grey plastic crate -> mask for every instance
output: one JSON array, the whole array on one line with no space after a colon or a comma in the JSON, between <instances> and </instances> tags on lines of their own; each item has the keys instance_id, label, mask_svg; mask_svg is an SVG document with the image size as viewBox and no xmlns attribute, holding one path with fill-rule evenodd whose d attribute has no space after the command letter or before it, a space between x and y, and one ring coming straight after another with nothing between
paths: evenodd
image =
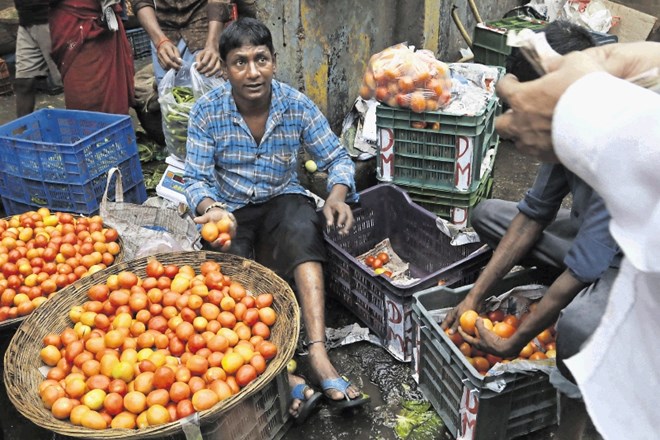
<instances>
[{"instance_id":1,"label":"grey plastic crate","mask_svg":"<svg viewBox=\"0 0 660 440\"><path fill-rule=\"evenodd\" d=\"M432 288L416 293L412 306L415 338L417 351L414 356L413 367L418 375L420 389L441 417L449 430L454 436L469 434L466 438L477 440L506 440L522 436L557 423L557 394L547 375L539 372L521 373L506 373L496 378L482 375L476 371L441 329L431 315L431 311L456 306L473 287L469 285L454 289L443 287ZM537 270L528 270L509 275L492 290L492 295L498 295L518 286L535 283L548 284L551 280ZM502 379L507 383L499 394L486 386L491 382Z\"/></svg>"}]
</instances>

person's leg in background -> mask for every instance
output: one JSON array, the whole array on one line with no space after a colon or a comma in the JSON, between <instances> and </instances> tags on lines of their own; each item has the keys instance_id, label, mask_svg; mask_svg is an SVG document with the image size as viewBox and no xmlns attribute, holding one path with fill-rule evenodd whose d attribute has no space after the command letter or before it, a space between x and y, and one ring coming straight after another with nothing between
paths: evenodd
<instances>
[{"instance_id":1,"label":"person's leg in background","mask_svg":"<svg viewBox=\"0 0 660 440\"><path fill-rule=\"evenodd\" d=\"M541 267L552 272L555 277L565 269L564 258L571 246L577 232L571 224L569 210L561 209L558 213L556 219L543 232L542 236L526 257L519 262L520 265ZM495 249L507 230L513 219L519 212L517 202L507 201L496 199L489 199L481 202L475 207L471 219L472 226L484 243Z\"/></svg>"},{"instance_id":2,"label":"person's leg in background","mask_svg":"<svg viewBox=\"0 0 660 440\"><path fill-rule=\"evenodd\" d=\"M37 84L38 79L50 77L53 85L61 89L62 81L58 69L50 56L51 46L49 24L44 24L25 27L19 26L17 34L16 51L16 71L14 85L14 90L16 98L16 113L18 118L33 112L36 104Z\"/></svg>"},{"instance_id":3,"label":"person's leg in background","mask_svg":"<svg viewBox=\"0 0 660 440\"><path fill-rule=\"evenodd\" d=\"M31 32L37 43L48 69L48 74L45 83L44 91L50 95L54 95L62 93L63 89L62 79L58 67L50 55L52 48L49 25L45 24L43 25L36 25L31 27ZM39 89L39 84L36 85Z\"/></svg>"},{"instance_id":4,"label":"person's leg in background","mask_svg":"<svg viewBox=\"0 0 660 440\"><path fill-rule=\"evenodd\" d=\"M16 66L15 79L13 84L16 104L16 113L17 117L21 117L30 113L34 110L36 98L36 81L39 74L39 67L35 67L35 58L38 65L39 57L39 51L38 46L26 28L20 25L17 32L16 51Z\"/></svg>"}]
</instances>

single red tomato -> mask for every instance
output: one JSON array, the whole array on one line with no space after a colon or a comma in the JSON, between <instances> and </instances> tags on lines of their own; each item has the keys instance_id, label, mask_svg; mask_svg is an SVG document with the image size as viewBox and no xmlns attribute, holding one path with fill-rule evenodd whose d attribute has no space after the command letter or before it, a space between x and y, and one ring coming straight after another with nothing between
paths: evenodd
<instances>
[{"instance_id":1,"label":"single red tomato","mask_svg":"<svg viewBox=\"0 0 660 440\"><path fill-rule=\"evenodd\" d=\"M382 252L378 254L376 258L382 261L383 264L385 264L389 262L390 260L389 256L386 252Z\"/></svg>"}]
</instances>

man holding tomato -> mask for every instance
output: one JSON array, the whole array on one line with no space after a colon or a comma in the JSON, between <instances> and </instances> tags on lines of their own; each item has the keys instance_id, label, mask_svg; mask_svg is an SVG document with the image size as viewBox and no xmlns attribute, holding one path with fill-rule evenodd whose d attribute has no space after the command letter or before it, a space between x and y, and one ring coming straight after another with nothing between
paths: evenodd
<instances>
[{"instance_id":1,"label":"man holding tomato","mask_svg":"<svg viewBox=\"0 0 660 440\"><path fill-rule=\"evenodd\" d=\"M484 200L474 210L472 224L482 240L495 249L491 259L464 300L445 319L441 327L456 329L460 316L467 310L479 311L482 301L487 298L492 287L517 264L535 266L558 275L536 307L509 337L504 337L486 329L481 318L476 321L479 337L474 337L461 332L466 342L479 349L505 358L517 355L532 340L557 322L557 372L549 379L564 397L562 404L562 421L558 437L564 439L579 439L587 420L579 389L563 360L577 353L597 327L604 312L612 284L619 270L622 253L609 231L610 215L602 198L587 184L560 163L542 163L533 186L519 203L497 200ZM591 47L594 43L588 31L574 24L557 21L545 28L546 39L555 50L562 54ZM506 69L524 81L539 77L519 51L513 51ZM572 196L572 206L570 211L561 207L563 200L570 192Z\"/></svg>"},{"instance_id":2,"label":"man holding tomato","mask_svg":"<svg viewBox=\"0 0 660 440\"><path fill-rule=\"evenodd\" d=\"M336 371L329 358L325 346L324 290L322 265L326 258L322 227L338 227L342 234L347 234L353 223L352 211L347 202L357 201L354 179L354 164L316 105L302 93L274 79L276 64L271 34L264 24L253 18L240 18L225 29L220 39L220 56L228 81L199 99L190 114L185 173L187 199L200 225L227 217L231 218L230 242L213 242L221 250L254 259L295 284L305 325L311 370L317 383L322 387L328 402L343 407L363 405L370 399ZM313 202L299 182L297 157L301 147L306 148L321 169L327 170L329 195L323 207L326 225L320 221ZM290 377L294 387L291 414L302 421L321 397L299 377Z\"/></svg>"}]
</instances>

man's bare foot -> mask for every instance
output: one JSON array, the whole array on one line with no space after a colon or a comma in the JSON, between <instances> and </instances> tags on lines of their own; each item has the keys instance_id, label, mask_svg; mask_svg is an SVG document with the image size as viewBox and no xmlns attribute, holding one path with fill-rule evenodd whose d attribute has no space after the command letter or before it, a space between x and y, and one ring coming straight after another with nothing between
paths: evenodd
<instances>
[{"instance_id":1,"label":"man's bare foot","mask_svg":"<svg viewBox=\"0 0 660 440\"><path fill-rule=\"evenodd\" d=\"M330 361L324 346L321 344L314 344L309 347L309 351L310 367L318 383L321 384L325 381L341 377ZM336 401L346 400L346 396L341 390L330 388L323 392L330 399ZM355 386L351 384L346 390L346 393L351 400L362 396L361 391Z\"/></svg>"},{"instance_id":2,"label":"man's bare foot","mask_svg":"<svg viewBox=\"0 0 660 440\"><path fill-rule=\"evenodd\" d=\"M302 377L291 374L288 375L291 391L292 401L288 412L296 419L296 423L302 423L318 405L319 399L322 395L321 393L315 391L312 387L307 385Z\"/></svg>"}]
</instances>

